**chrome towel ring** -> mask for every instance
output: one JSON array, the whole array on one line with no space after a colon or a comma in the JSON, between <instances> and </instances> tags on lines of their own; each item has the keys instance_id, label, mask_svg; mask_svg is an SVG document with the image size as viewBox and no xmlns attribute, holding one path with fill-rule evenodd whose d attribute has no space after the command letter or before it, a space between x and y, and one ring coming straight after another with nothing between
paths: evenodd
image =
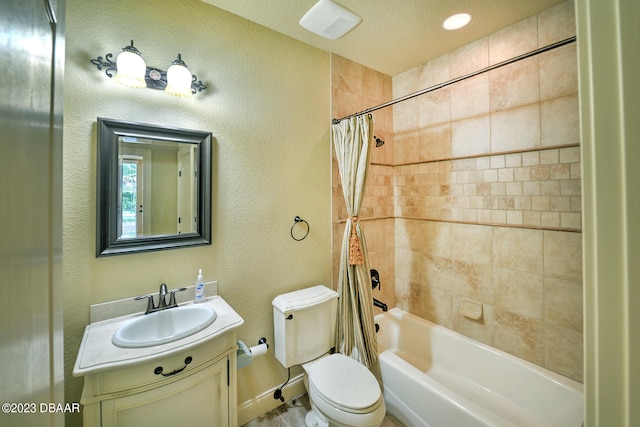
<instances>
[{"instance_id":1,"label":"chrome towel ring","mask_svg":"<svg viewBox=\"0 0 640 427\"><path fill-rule=\"evenodd\" d=\"M310 231L310 227L307 221L303 219L298 216L297 215L294 219L294 223L291 228L291 237L296 241L300 241L305 239L308 235ZM304 223L306 226L306 233L300 238L296 238L294 235L294 230L295 226L299 223Z\"/></svg>"}]
</instances>

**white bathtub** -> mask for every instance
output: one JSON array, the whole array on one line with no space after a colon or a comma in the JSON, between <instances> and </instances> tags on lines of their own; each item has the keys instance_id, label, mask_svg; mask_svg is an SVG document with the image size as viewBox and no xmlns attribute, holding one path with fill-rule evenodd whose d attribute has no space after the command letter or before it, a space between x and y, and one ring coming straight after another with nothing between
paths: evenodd
<instances>
[{"instance_id":1,"label":"white bathtub","mask_svg":"<svg viewBox=\"0 0 640 427\"><path fill-rule=\"evenodd\" d=\"M580 427L583 423L583 397L582 384L491 347L401 310L395 308L375 317L375 321L380 327L378 334L379 356L387 410L409 427L474 427L479 426Z\"/></svg>"}]
</instances>

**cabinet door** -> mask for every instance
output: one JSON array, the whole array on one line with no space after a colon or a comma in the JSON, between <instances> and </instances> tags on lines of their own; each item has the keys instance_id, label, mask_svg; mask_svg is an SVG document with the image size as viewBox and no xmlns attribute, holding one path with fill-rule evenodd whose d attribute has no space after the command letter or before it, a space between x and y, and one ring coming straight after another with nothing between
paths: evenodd
<instances>
[{"instance_id":1,"label":"cabinet door","mask_svg":"<svg viewBox=\"0 0 640 427\"><path fill-rule=\"evenodd\" d=\"M197 427L228 427L229 420L228 407L229 397L227 357L204 369L157 388L124 397L102 401L102 426L133 427L184 426Z\"/></svg>"}]
</instances>

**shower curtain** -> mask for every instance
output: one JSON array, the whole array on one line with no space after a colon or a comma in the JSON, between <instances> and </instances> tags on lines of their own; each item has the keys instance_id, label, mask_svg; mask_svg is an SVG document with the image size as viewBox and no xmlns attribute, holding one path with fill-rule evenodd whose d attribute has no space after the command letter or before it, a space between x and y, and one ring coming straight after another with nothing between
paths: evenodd
<instances>
[{"instance_id":1,"label":"shower curtain","mask_svg":"<svg viewBox=\"0 0 640 427\"><path fill-rule=\"evenodd\" d=\"M372 114L364 116L351 117L332 125L332 133L336 156L341 178L343 192L349 217L346 223L342 244L338 285L339 301L336 336L336 347L339 352L350 356L370 368L377 362L377 346L373 315L372 288L366 242L358 218L363 199L370 158L370 153L373 131L373 121Z\"/></svg>"}]
</instances>

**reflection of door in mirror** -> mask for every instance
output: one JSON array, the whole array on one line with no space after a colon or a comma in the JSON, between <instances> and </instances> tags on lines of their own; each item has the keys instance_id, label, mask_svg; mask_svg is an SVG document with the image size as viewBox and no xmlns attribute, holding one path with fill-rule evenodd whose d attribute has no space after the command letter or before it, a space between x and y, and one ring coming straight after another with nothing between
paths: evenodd
<instances>
[{"instance_id":1,"label":"reflection of door in mirror","mask_svg":"<svg viewBox=\"0 0 640 427\"><path fill-rule=\"evenodd\" d=\"M151 234L151 220L150 213L151 209L152 163L152 151L141 147L135 138L119 137L119 175L117 217L117 236L122 239L133 238Z\"/></svg>"},{"instance_id":2,"label":"reflection of door in mirror","mask_svg":"<svg viewBox=\"0 0 640 427\"><path fill-rule=\"evenodd\" d=\"M122 238L130 238L142 235L143 223L143 199L142 199L144 184L143 174L144 166L144 161L141 156L123 155L121 158L121 182L120 186L121 192L118 202L121 207L119 211L121 215L118 225L119 236Z\"/></svg>"},{"instance_id":3,"label":"reflection of door in mirror","mask_svg":"<svg viewBox=\"0 0 640 427\"><path fill-rule=\"evenodd\" d=\"M181 147L178 152L178 200L177 209L178 223L177 225L178 233L185 233L196 232L197 228L196 218L197 208L197 166L197 150L195 145Z\"/></svg>"}]
</instances>

